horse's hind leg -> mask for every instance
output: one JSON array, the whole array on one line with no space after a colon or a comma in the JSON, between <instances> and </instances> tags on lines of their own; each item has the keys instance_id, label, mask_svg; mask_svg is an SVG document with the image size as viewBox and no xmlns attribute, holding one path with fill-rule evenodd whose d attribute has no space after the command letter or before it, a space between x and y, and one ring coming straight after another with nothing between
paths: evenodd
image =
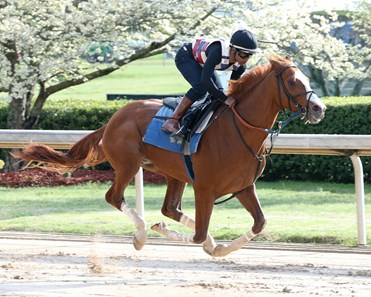
<instances>
[{"instance_id":1,"label":"horse's hind leg","mask_svg":"<svg viewBox=\"0 0 371 297\"><path fill-rule=\"evenodd\" d=\"M147 238L146 225L144 219L139 216L136 211L129 206L125 200L123 194L125 189L131 181L139 169L139 167L135 166L131 166L128 164L125 168L125 170L120 169L119 171L116 171L115 179L111 187L106 194L106 201L127 215L131 220L134 224L137 230L136 234L134 235L133 242L134 247L138 250L142 249L146 242Z\"/></svg>"},{"instance_id":2,"label":"horse's hind leg","mask_svg":"<svg viewBox=\"0 0 371 297\"><path fill-rule=\"evenodd\" d=\"M264 229L266 222L265 218L256 193L255 184L254 184L249 187L237 195L237 197L241 204L249 211L252 216L254 220L254 224L252 228L248 231L238 238L234 239L229 245L217 245L214 251L213 256L224 256L230 253L239 249L244 245L250 241L259 233Z\"/></svg>"},{"instance_id":3,"label":"horse's hind leg","mask_svg":"<svg viewBox=\"0 0 371 297\"><path fill-rule=\"evenodd\" d=\"M162 208L162 214L178 222L194 231L195 229L195 221L183 213L181 204L182 198L186 183L182 182L168 176L166 177L167 183L167 189L164 201ZM180 241L185 242L192 242L194 234L182 234L171 230L167 227L165 223L159 223L152 226L152 229L172 240ZM215 242L209 233L206 240L203 244L203 248L210 256L215 247Z\"/></svg>"}]
</instances>

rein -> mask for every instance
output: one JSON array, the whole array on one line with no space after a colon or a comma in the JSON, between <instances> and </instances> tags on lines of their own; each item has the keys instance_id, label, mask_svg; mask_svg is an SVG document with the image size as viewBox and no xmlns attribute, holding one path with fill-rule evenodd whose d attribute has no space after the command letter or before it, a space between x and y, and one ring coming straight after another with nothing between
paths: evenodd
<instances>
[{"instance_id":1,"label":"rein","mask_svg":"<svg viewBox=\"0 0 371 297\"><path fill-rule=\"evenodd\" d=\"M282 109L287 117L284 121L277 121L278 129L274 130L255 126L249 123L241 117L235 108L235 103L230 105L230 108L235 116L234 118L234 124L242 142L245 147L254 157L258 162L258 167L254 179L254 184L257 179L262 165L263 158L270 155L273 149L274 143L283 128L290 122L294 119L302 115L307 116L308 112L309 104L311 97L315 91L310 91L294 96L291 95L288 91L281 76L284 71L290 68L298 68L295 66L287 66L276 72L276 75L275 73L277 84L279 101ZM247 143L243 137L239 127L238 127L236 119L244 126L248 128L254 129L265 133L271 136L271 146L268 151L266 150L261 156L257 155ZM281 94L280 87L282 87L290 108L291 110L291 102L299 109L289 117L288 117L282 104ZM303 107L294 99L299 96L306 95L310 94L309 99L308 97L306 107ZM235 197L245 189L239 191L234 193L229 197L223 200L218 202L214 202L214 206L228 201ZM265 141L264 139L262 146L264 145Z\"/></svg>"},{"instance_id":2,"label":"rein","mask_svg":"<svg viewBox=\"0 0 371 297\"><path fill-rule=\"evenodd\" d=\"M277 130L273 130L265 128L254 126L250 124L239 115L234 106L231 106L230 108L233 112L236 118L246 127L254 129L267 133L267 134L278 135L282 129L284 127L290 122L297 117L298 117L303 114L303 111L300 109L293 114L285 120L283 121L279 121L278 124L278 128Z\"/></svg>"},{"instance_id":3,"label":"rein","mask_svg":"<svg viewBox=\"0 0 371 297\"><path fill-rule=\"evenodd\" d=\"M286 113L285 113L287 117L286 120L277 122L278 124L278 129L274 130L255 126L249 123L241 117L235 108L235 103L230 106L230 108L233 112L236 118L246 127L267 133L269 135L277 137L285 126L294 119L302 115L305 117L308 116L309 104L311 97L315 92L312 90L298 95L292 96L287 89L281 75L289 68L298 68L292 64L291 66L287 66L276 72L275 76L277 84L278 96L279 100L282 110L286 111L285 110L282 103L281 92L280 88L281 86L289 105L289 109L291 109L291 101L298 110L290 116L288 117ZM306 107L302 107L295 99L297 97L310 94L310 95L307 101ZM273 148L273 141L272 144L268 154L269 155ZM258 161L259 159L255 153L252 153ZM247 146L246 142L241 138L245 145ZM239 130L240 136L242 137L242 135ZM251 148L248 149L251 151ZM238 130L238 126L236 126Z\"/></svg>"}]
</instances>

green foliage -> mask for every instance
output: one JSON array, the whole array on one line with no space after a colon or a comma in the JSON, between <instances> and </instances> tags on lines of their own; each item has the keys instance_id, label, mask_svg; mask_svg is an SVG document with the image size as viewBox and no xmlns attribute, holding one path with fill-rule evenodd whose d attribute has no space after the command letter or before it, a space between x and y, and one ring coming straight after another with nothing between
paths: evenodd
<instances>
[{"instance_id":1,"label":"green foliage","mask_svg":"<svg viewBox=\"0 0 371 297\"><path fill-rule=\"evenodd\" d=\"M40 119L35 128L35 129L48 130L95 130L107 123L114 113L116 111L128 103L128 100L119 100L111 101L93 100L55 99L47 101L47 102L41 114Z\"/></svg>"},{"instance_id":2,"label":"green foliage","mask_svg":"<svg viewBox=\"0 0 371 297\"><path fill-rule=\"evenodd\" d=\"M116 111L131 101L125 100L104 101L96 99L92 100L59 99L57 99L46 101L47 102L41 114L40 119L35 128L35 129L46 130L96 130L107 123L112 116ZM94 169L112 169L108 162L95 166Z\"/></svg>"},{"instance_id":3,"label":"green foliage","mask_svg":"<svg viewBox=\"0 0 371 297\"><path fill-rule=\"evenodd\" d=\"M344 134L365 135L370 134L371 99L369 95L368 97L328 97L322 98L327 107L325 118L317 125L303 125L303 122L299 121L295 121L286 126L283 132L285 133L306 134Z\"/></svg>"},{"instance_id":4,"label":"green foliage","mask_svg":"<svg viewBox=\"0 0 371 297\"><path fill-rule=\"evenodd\" d=\"M325 181L350 183L354 181L353 167L349 157L296 155L271 155L272 163L268 161L266 169L261 179L266 181L281 180L296 180ZM36 128L46 130L95 130L107 123L115 111L127 104L128 100L116 101L61 99L47 100ZM283 133L302 134L370 134L371 97L342 97L336 98L322 98L328 108L325 117L319 125L305 125L299 120L294 121L284 128ZM362 157L366 183L371 181L371 161L369 157ZM5 127L6 119L6 106L5 102L0 102L0 127ZM109 165L105 164L96 167L100 169L109 168ZM4 160L4 151L0 156ZM279 119L284 119L282 114Z\"/></svg>"},{"instance_id":5,"label":"green foliage","mask_svg":"<svg viewBox=\"0 0 371 297\"><path fill-rule=\"evenodd\" d=\"M7 118L7 108L8 104L5 102L0 100L0 129L4 129L6 128Z\"/></svg>"},{"instance_id":6,"label":"green foliage","mask_svg":"<svg viewBox=\"0 0 371 297\"><path fill-rule=\"evenodd\" d=\"M46 103L40 115L40 119L35 128L38 130L95 130L106 124L115 112L130 101L125 100L105 101L96 99L92 100L66 99L49 99ZM0 101L0 127L6 127L7 105L5 102ZM0 159L6 160L6 158L9 154L9 149L0 150ZM97 169L111 169L110 165L106 162L93 168Z\"/></svg>"}]
</instances>

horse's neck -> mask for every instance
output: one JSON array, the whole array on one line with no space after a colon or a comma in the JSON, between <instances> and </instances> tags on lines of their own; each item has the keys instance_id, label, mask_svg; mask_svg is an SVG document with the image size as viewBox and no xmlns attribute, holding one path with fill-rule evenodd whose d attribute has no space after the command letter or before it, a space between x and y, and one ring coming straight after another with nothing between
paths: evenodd
<instances>
[{"instance_id":1,"label":"horse's neck","mask_svg":"<svg viewBox=\"0 0 371 297\"><path fill-rule=\"evenodd\" d=\"M271 129L273 126L280 110L279 106L276 101L277 101L277 88L275 80L273 74L269 74L263 81L252 90L245 95L239 101L238 106L238 111L241 115L248 123L257 127L267 128Z\"/></svg>"}]
</instances>

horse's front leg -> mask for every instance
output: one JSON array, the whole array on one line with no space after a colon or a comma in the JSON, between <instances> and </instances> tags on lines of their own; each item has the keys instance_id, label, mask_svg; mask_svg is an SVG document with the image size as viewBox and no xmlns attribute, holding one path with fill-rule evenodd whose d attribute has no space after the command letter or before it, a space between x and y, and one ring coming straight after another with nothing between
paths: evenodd
<instances>
[{"instance_id":1,"label":"horse's front leg","mask_svg":"<svg viewBox=\"0 0 371 297\"><path fill-rule=\"evenodd\" d=\"M244 245L250 241L259 233L264 229L266 222L260 203L257 196L256 192L255 183L237 195L239 201L252 216L254 220L254 224L250 230L245 233L240 237L235 239L228 245L217 245L212 255L218 257L220 256L224 256L230 253L239 249Z\"/></svg>"},{"instance_id":2,"label":"horse's front leg","mask_svg":"<svg viewBox=\"0 0 371 297\"><path fill-rule=\"evenodd\" d=\"M216 246L215 240L214 239L208 231L206 240L203 243L203 249L207 254L212 255L213 252ZM192 219L183 214L181 217L180 221L183 225L188 227L193 230L195 230L195 221Z\"/></svg>"},{"instance_id":3,"label":"horse's front leg","mask_svg":"<svg viewBox=\"0 0 371 297\"><path fill-rule=\"evenodd\" d=\"M128 205L124 198L123 193L125 189L137 171L134 167L129 173L120 171L116 171L116 175L115 179L110 188L106 194L106 201L113 206L127 215L134 224L137 230L133 238L133 244L136 250L141 250L146 243L147 239L146 223L143 218L138 215L137 212Z\"/></svg>"},{"instance_id":4,"label":"horse's front leg","mask_svg":"<svg viewBox=\"0 0 371 297\"><path fill-rule=\"evenodd\" d=\"M180 181L172 178L167 176L167 190L164 202L162 208L162 214L178 222L194 231L195 229L195 221L183 213L181 205L181 202L186 183ZM155 231L168 238L172 240L184 242L188 243L193 242L194 234L183 234L176 231L170 230L165 223L159 223L152 226L151 228ZM215 242L209 233L206 240L203 243L203 247L204 251L211 255L215 247Z\"/></svg>"},{"instance_id":5,"label":"horse's front leg","mask_svg":"<svg viewBox=\"0 0 371 297\"><path fill-rule=\"evenodd\" d=\"M146 223L144 219L140 216L138 215L136 211L129 206L124 200L121 205L120 210L128 216L134 224L137 230L133 238L133 244L136 250L141 250L146 243L147 239Z\"/></svg>"}]
</instances>

